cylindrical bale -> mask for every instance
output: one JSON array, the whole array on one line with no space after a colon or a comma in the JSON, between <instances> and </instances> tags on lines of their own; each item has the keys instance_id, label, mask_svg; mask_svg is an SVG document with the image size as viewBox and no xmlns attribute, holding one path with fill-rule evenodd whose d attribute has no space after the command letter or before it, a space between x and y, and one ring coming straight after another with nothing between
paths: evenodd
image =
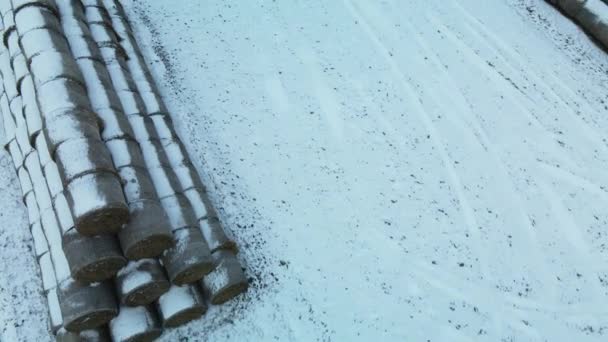
<instances>
[{"instance_id":1,"label":"cylindrical bale","mask_svg":"<svg viewBox=\"0 0 608 342\"><path fill-rule=\"evenodd\" d=\"M151 138L155 138L158 146L159 142L156 138L157 134L155 129L153 120L149 117L140 115L129 115L128 119L133 129L136 138L141 142L149 141ZM151 149L155 147L154 145L151 145Z\"/></svg>"},{"instance_id":2,"label":"cylindrical bale","mask_svg":"<svg viewBox=\"0 0 608 342\"><path fill-rule=\"evenodd\" d=\"M172 231L175 231L187 227L195 227L197 220L187 199L183 194L174 194L174 195L162 198L161 203L167 215Z\"/></svg>"},{"instance_id":3,"label":"cylindrical bale","mask_svg":"<svg viewBox=\"0 0 608 342\"><path fill-rule=\"evenodd\" d=\"M102 172L111 173L115 172L111 157L109 152L101 140L84 138L86 139L78 139L68 140L63 142L57 146L54 154L58 169L64 183L67 184L76 178L91 173L98 173Z\"/></svg>"},{"instance_id":4,"label":"cylindrical bale","mask_svg":"<svg viewBox=\"0 0 608 342\"><path fill-rule=\"evenodd\" d=\"M16 85L16 81L14 75L10 66L10 61L7 53L2 53L0 56L0 71L3 76L2 76L4 83L4 89L6 96L6 108L10 108L10 101L19 95L17 91Z\"/></svg>"},{"instance_id":5,"label":"cylindrical bale","mask_svg":"<svg viewBox=\"0 0 608 342\"><path fill-rule=\"evenodd\" d=\"M143 159L141 151L138 143L131 139L114 139L112 140L106 141L106 146L110 152L116 169L119 169L126 166L145 167L145 162Z\"/></svg>"},{"instance_id":6,"label":"cylindrical bale","mask_svg":"<svg viewBox=\"0 0 608 342\"><path fill-rule=\"evenodd\" d=\"M40 164L38 157L38 153L34 151L26 156L24 164L26 169L29 173L34 189L43 189L46 191L36 191L36 199L41 212L46 209L51 207L51 200L50 196L48 192L46 183Z\"/></svg>"},{"instance_id":7,"label":"cylindrical bale","mask_svg":"<svg viewBox=\"0 0 608 342\"><path fill-rule=\"evenodd\" d=\"M171 166L185 165L189 165L191 164L189 156L187 151L180 140L178 138L174 139L166 139L160 140L164 151L169 161Z\"/></svg>"},{"instance_id":8,"label":"cylindrical bale","mask_svg":"<svg viewBox=\"0 0 608 342\"><path fill-rule=\"evenodd\" d=\"M47 142L49 150L54 159L61 159L62 157L58 150L63 150L63 158L66 153L76 152L77 148L79 153L83 153L86 155L71 155L74 159L70 161L62 161L67 163L67 171L71 171L69 165L78 165L84 167L91 166L85 162L80 163L75 157L88 157L88 153L101 153L101 157L108 153L107 149L98 147L103 146L96 121L89 119L89 116L83 114L87 111L68 109L61 115L54 116L45 120L45 127L44 132ZM105 170L112 171L113 167ZM66 146L61 146L64 142ZM70 181L68 176L66 181ZM75 176L75 174L71 174L70 176Z\"/></svg>"},{"instance_id":9,"label":"cylindrical bale","mask_svg":"<svg viewBox=\"0 0 608 342\"><path fill-rule=\"evenodd\" d=\"M40 220L41 218L37 203L35 198L35 194L34 192L30 190L24 197L24 201L27 207L28 219L29 222L36 222Z\"/></svg>"},{"instance_id":10,"label":"cylindrical bale","mask_svg":"<svg viewBox=\"0 0 608 342\"><path fill-rule=\"evenodd\" d=\"M77 18L73 18L63 16L61 19L63 29L65 33L66 37L75 36L90 35L91 33L87 23Z\"/></svg>"},{"instance_id":11,"label":"cylindrical bale","mask_svg":"<svg viewBox=\"0 0 608 342\"><path fill-rule=\"evenodd\" d=\"M223 303L246 291L248 283L240 264L232 251L224 250L217 250L212 255L214 260L215 268L211 273L207 274L201 282L205 294L210 300L211 304L218 305Z\"/></svg>"},{"instance_id":12,"label":"cylindrical bale","mask_svg":"<svg viewBox=\"0 0 608 342\"><path fill-rule=\"evenodd\" d=\"M19 36L15 30L11 30L7 37L7 40L10 58L11 66L13 61L18 55L22 54L19 44Z\"/></svg>"},{"instance_id":13,"label":"cylindrical bale","mask_svg":"<svg viewBox=\"0 0 608 342\"><path fill-rule=\"evenodd\" d=\"M163 333L156 312L152 307L142 306L135 307L121 306L119 310L119 315L111 321L109 325L113 342L147 342L155 340Z\"/></svg>"},{"instance_id":14,"label":"cylindrical bale","mask_svg":"<svg viewBox=\"0 0 608 342\"><path fill-rule=\"evenodd\" d=\"M24 165L24 157L23 155L16 139L13 139L8 143L6 148L8 151L13 161L16 171Z\"/></svg>"},{"instance_id":15,"label":"cylindrical bale","mask_svg":"<svg viewBox=\"0 0 608 342\"><path fill-rule=\"evenodd\" d=\"M112 26L112 21L107 11L104 7L92 6L86 6L86 21L89 23L102 23L108 26Z\"/></svg>"},{"instance_id":16,"label":"cylindrical bale","mask_svg":"<svg viewBox=\"0 0 608 342\"><path fill-rule=\"evenodd\" d=\"M25 96L21 89L21 85L25 77L29 75L29 70L28 70L24 55L20 53L14 58L12 63L16 81L17 90L20 95ZM24 100L21 101L24 102Z\"/></svg>"},{"instance_id":17,"label":"cylindrical bale","mask_svg":"<svg viewBox=\"0 0 608 342\"><path fill-rule=\"evenodd\" d=\"M88 174L73 180L67 185L66 194L70 208L74 218L76 228L81 234L88 235L95 235L105 233L110 234L115 233L128 221L129 213L122 191L120 181L114 173L101 172Z\"/></svg>"},{"instance_id":18,"label":"cylindrical bale","mask_svg":"<svg viewBox=\"0 0 608 342\"><path fill-rule=\"evenodd\" d=\"M115 282L119 298L121 303L128 306L148 305L157 299L169 289L170 285L159 262L155 259L141 259L143 260L133 261L117 273Z\"/></svg>"},{"instance_id":19,"label":"cylindrical bale","mask_svg":"<svg viewBox=\"0 0 608 342\"><path fill-rule=\"evenodd\" d=\"M218 218L214 217L209 217L205 219L199 220L199 226L202 233L212 253L218 250L229 250L236 253L238 249L236 243L232 240L228 238Z\"/></svg>"},{"instance_id":20,"label":"cylindrical bale","mask_svg":"<svg viewBox=\"0 0 608 342\"><path fill-rule=\"evenodd\" d=\"M137 88L134 82L126 70L124 70L122 65L118 64L108 64L107 67L108 72L111 77L114 87L118 91L124 91L122 90L131 91L137 91ZM94 37L96 42L100 45L100 40L99 40ZM92 25L95 27L103 27L100 25Z\"/></svg>"},{"instance_id":21,"label":"cylindrical bale","mask_svg":"<svg viewBox=\"0 0 608 342\"><path fill-rule=\"evenodd\" d=\"M55 272L50 253L46 253L41 255L38 261L39 263L42 282L43 287L43 291L48 291L56 287L57 283L55 276Z\"/></svg>"},{"instance_id":22,"label":"cylindrical bale","mask_svg":"<svg viewBox=\"0 0 608 342\"><path fill-rule=\"evenodd\" d=\"M37 97L40 110L46 121L47 113L51 113L69 109L79 109L89 111L91 107L86 90L81 83L68 79L61 78L46 83L37 88Z\"/></svg>"},{"instance_id":23,"label":"cylindrical bale","mask_svg":"<svg viewBox=\"0 0 608 342\"><path fill-rule=\"evenodd\" d=\"M13 6L13 10L17 15L21 11L27 7L36 7L42 9L47 9L57 13L57 8L54 0L10 0Z\"/></svg>"},{"instance_id":24,"label":"cylindrical bale","mask_svg":"<svg viewBox=\"0 0 608 342\"><path fill-rule=\"evenodd\" d=\"M98 44L98 45L102 45L108 43L114 43L120 41L120 40L114 31L112 27L102 22L88 22L91 34L94 39Z\"/></svg>"},{"instance_id":25,"label":"cylindrical bale","mask_svg":"<svg viewBox=\"0 0 608 342\"><path fill-rule=\"evenodd\" d=\"M165 213L158 201L153 201L145 200L136 202L129 203L130 217L130 221L121 230L118 234L118 237L125 256L131 260L135 260L154 257L161 255L163 251L173 247L174 242L169 223Z\"/></svg>"},{"instance_id":26,"label":"cylindrical bale","mask_svg":"<svg viewBox=\"0 0 608 342\"><path fill-rule=\"evenodd\" d=\"M21 149L23 154L26 155L31 152L32 148L27 131L27 128L25 123L25 119L23 116L22 111L23 105L22 107L21 97L16 97L11 101L9 105L12 111L15 115L16 123L16 139Z\"/></svg>"},{"instance_id":27,"label":"cylindrical bale","mask_svg":"<svg viewBox=\"0 0 608 342\"><path fill-rule=\"evenodd\" d=\"M70 332L65 329L61 329L57 332L56 337L56 342L108 342L112 341L106 327L101 327L101 328L82 331L80 332Z\"/></svg>"},{"instance_id":28,"label":"cylindrical bale","mask_svg":"<svg viewBox=\"0 0 608 342\"><path fill-rule=\"evenodd\" d=\"M69 53L70 49L65 37L61 32L44 28L40 29L36 29L26 32L20 36L20 44L28 62L34 57L42 52L47 51L56 50L65 53Z\"/></svg>"},{"instance_id":29,"label":"cylindrical bale","mask_svg":"<svg viewBox=\"0 0 608 342\"><path fill-rule=\"evenodd\" d=\"M101 132L101 137L103 141L106 141L114 139L131 139L135 136L128 121L123 111L113 108L107 108L105 109L97 109L97 113L103 124L103 129Z\"/></svg>"},{"instance_id":30,"label":"cylindrical bale","mask_svg":"<svg viewBox=\"0 0 608 342\"><path fill-rule=\"evenodd\" d=\"M30 6L22 9L14 16L15 23L18 28L21 35L34 29L48 28L59 32L62 29L58 18L54 12L47 9Z\"/></svg>"},{"instance_id":31,"label":"cylindrical bale","mask_svg":"<svg viewBox=\"0 0 608 342\"><path fill-rule=\"evenodd\" d=\"M21 88L23 107L23 112L27 125L30 141L34 141L41 131L42 129L42 121L36 100L34 84L31 75L27 75L21 83Z\"/></svg>"},{"instance_id":32,"label":"cylindrical bale","mask_svg":"<svg viewBox=\"0 0 608 342\"><path fill-rule=\"evenodd\" d=\"M118 172L121 178L123 185L123 190L127 203L135 202L143 200L157 200L158 198L153 184L151 180L148 171L144 168L133 166L126 166L119 169Z\"/></svg>"},{"instance_id":33,"label":"cylindrical bale","mask_svg":"<svg viewBox=\"0 0 608 342\"><path fill-rule=\"evenodd\" d=\"M201 180L200 176L192 164L185 164L173 166L174 172L179 184L178 190L179 188L181 192L191 189L197 189L204 192L207 190Z\"/></svg>"},{"instance_id":34,"label":"cylindrical bale","mask_svg":"<svg viewBox=\"0 0 608 342\"><path fill-rule=\"evenodd\" d=\"M100 46L98 45L102 58L106 65L117 63L123 63L127 58L126 54L123 49L118 42L114 43L107 43Z\"/></svg>"},{"instance_id":35,"label":"cylindrical bale","mask_svg":"<svg viewBox=\"0 0 608 342\"><path fill-rule=\"evenodd\" d=\"M76 332L97 328L107 323L118 315L118 309L112 286L109 282L104 282L87 285L82 284L71 279L67 279L59 284L58 291L58 295L65 329L69 331Z\"/></svg>"},{"instance_id":36,"label":"cylindrical bale","mask_svg":"<svg viewBox=\"0 0 608 342\"><path fill-rule=\"evenodd\" d=\"M33 187L29 174L24 167L20 166L16 171L18 176L25 204L28 205L33 204L33 210L37 210L38 206L32 193ZM30 196L30 202L27 201L28 193ZM30 219L37 219L30 215Z\"/></svg>"},{"instance_id":37,"label":"cylindrical bale","mask_svg":"<svg viewBox=\"0 0 608 342\"><path fill-rule=\"evenodd\" d=\"M88 58L86 59L82 59L77 62L85 76L85 80L92 106L96 110L114 108L121 108L120 100L112 87L111 79L102 61ZM79 39L76 37L70 37L70 43ZM94 51L98 54L98 50ZM121 113L123 117L125 115ZM124 119L126 122L126 117Z\"/></svg>"},{"instance_id":38,"label":"cylindrical bale","mask_svg":"<svg viewBox=\"0 0 608 342\"><path fill-rule=\"evenodd\" d=\"M180 190L180 183L176 175L170 166L160 166L158 167L149 168L149 174L157 192L158 198L165 198L173 196Z\"/></svg>"},{"instance_id":39,"label":"cylindrical bale","mask_svg":"<svg viewBox=\"0 0 608 342\"><path fill-rule=\"evenodd\" d=\"M157 133L159 139L163 140L166 139L177 139L177 134L170 116L168 115L151 115L150 118Z\"/></svg>"},{"instance_id":40,"label":"cylindrical bale","mask_svg":"<svg viewBox=\"0 0 608 342\"><path fill-rule=\"evenodd\" d=\"M53 199L59 194L63 192L63 185L58 170L57 165L51 160L44 166L43 171L46 178L50 193Z\"/></svg>"},{"instance_id":41,"label":"cylindrical bale","mask_svg":"<svg viewBox=\"0 0 608 342\"><path fill-rule=\"evenodd\" d=\"M53 202L53 206L55 210L58 220L59 225L62 233L62 235L74 228L74 222L71 211L70 211L68 202L63 191L54 197Z\"/></svg>"},{"instance_id":42,"label":"cylindrical bale","mask_svg":"<svg viewBox=\"0 0 608 342\"><path fill-rule=\"evenodd\" d=\"M52 332L55 333L63 326L63 320L62 316L56 287L46 293L47 300L47 304L49 309L49 324Z\"/></svg>"},{"instance_id":43,"label":"cylindrical bale","mask_svg":"<svg viewBox=\"0 0 608 342\"><path fill-rule=\"evenodd\" d=\"M77 64L70 54L65 53L53 50L42 52L31 59L30 66L30 70L34 78L35 84L38 87L46 82L60 78L67 78L84 85L84 80Z\"/></svg>"},{"instance_id":44,"label":"cylindrical bale","mask_svg":"<svg viewBox=\"0 0 608 342\"><path fill-rule=\"evenodd\" d=\"M74 58L78 61L81 59L101 58L101 55L97 46L94 40L89 36L77 36L70 44L72 50L72 54Z\"/></svg>"},{"instance_id":45,"label":"cylindrical bale","mask_svg":"<svg viewBox=\"0 0 608 342\"><path fill-rule=\"evenodd\" d=\"M84 6L80 0L56 0L57 6L59 11L59 15L62 19L67 18L78 19L76 20L87 21L84 13Z\"/></svg>"},{"instance_id":46,"label":"cylindrical bale","mask_svg":"<svg viewBox=\"0 0 608 342\"><path fill-rule=\"evenodd\" d=\"M146 112L150 115L165 115L168 113L168 109L165 107L164 103L158 94L148 91L143 91L142 92L140 88L140 93L143 101L146 107Z\"/></svg>"},{"instance_id":47,"label":"cylindrical bale","mask_svg":"<svg viewBox=\"0 0 608 342\"><path fill-rule=\"evenodd\" d=\"M9 144L13 141L16 146L15 138L16 136L16 130L15 123L10 110L8 99L5 92L0 97L0 110L2 111L3 115L2 114L4 133L5 139L3 142L3 146L7 149L9 148Z\"/></svg>"},{"instance_id":48,"label":"cylindrical bale","mask_svg":"<svg viewBox=\"0 0 608 342\"><path fill-rule=\"evenodd\" d=\"M576 17L579 12L583 7L587 1L588 0L557 0L553 1L551 2L557 3L564 12L569 15L573 17Z\"/></svg>"},{"instance_id":49,"label":"cylindrical bale","mask_svg":"<svg viewBox=\"0 0 608 342\"><path fill-rule=\"evenodd\" d=\"M214 268L210 255L209 249L199 229L195 227L187 227L173 232L175 242L175 246L165 251L162 257L162 261L172 284L181 285L191 283L200 279Z\"/></svg>"},{"instance_id":50,"label":"cylindrical bale","mask_svg":"<svg viewBox=\"0 0 608 342\"><path fill-rule=\"evenodd\" d=\"M38 257L49 251L45 236L41 225L40 221L34 221L30 226L30 230L33 237L34 250L36 255Z\"/></svg>"},{"instance_id":51,"label":"cylindrical bale","mask_svg":"<svg viewBox=\"0 0 608 342\"><path fill-rule=\"evenodd\" d=\"M227 236L208 197L202 190L195 188L191 188L183 193L191 205L198 221L202 233L212 253L219 249L224 249L237 251L236 243Z\"/></svg>"},{"instance_id":52,"label":"cylindrical bale","mask_svg":"<svg viewBox=\"0 0 608 342\"><path fill-rule=\"evenodd\" d=\"M89 283L106 280L112 277L122 268L128 263L123 256L115 236L106 234L93 236L84 236L74 229L72 229L63 234L63 249L69 264L72 277L76 280L85 283Z\"/></svg>"},{"instance_id":53,"label":"cylindrical bale","mask_svg":"<svg viewBox=\"0 0 608 342\"><path fill-rule=\"evenodd\" d=\"M168 328L175 327L185 324L200 317L206 312L207 308L201 294L195 285L177 286L173 285L169 291L160 297L157 303L157 309L161 320L164 327Z\"/></svg>"}]
</instances>

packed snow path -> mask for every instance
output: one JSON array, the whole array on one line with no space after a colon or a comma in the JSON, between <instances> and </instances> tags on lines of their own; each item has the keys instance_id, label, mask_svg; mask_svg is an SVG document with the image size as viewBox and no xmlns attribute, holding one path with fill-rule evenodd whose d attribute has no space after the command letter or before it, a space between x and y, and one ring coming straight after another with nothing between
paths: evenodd
<instances>
[{"instance_id":1,"label":"packed snow path","mask_svg":"<svg viewBox=\"0 0 608 342\"><path fill-rule=\"evenodd\" d=\"M265 2L219 1L124 1L140 40L154 71L161 82L180 133L207 180L227 227L240 227L233 232L252 281L250 293L224 306L211 308L204 319L168 333L163 340L253 341L284 340L383 341L604 341L608 332L607 188L608 174L607 56L591 42L581 30L542 0L476 0L374 1L370 0ZM2 155L1 179L4 197L0 284L11 284L0 289L1 340L42 340L48 336L40 323L45 311L31 245L25 229L25 215L7 154Z\"/></svg>"}]
</instances>

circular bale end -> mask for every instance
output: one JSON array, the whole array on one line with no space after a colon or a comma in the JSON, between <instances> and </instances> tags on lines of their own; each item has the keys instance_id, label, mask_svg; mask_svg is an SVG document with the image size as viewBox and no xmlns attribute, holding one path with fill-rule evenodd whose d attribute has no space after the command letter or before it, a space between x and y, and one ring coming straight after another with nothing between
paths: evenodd
<instances>
[{"instance_id":1,"label":"circular bale end","mask_svg":"<svg viewBox=\"0 0 608 342\"><path fill-rule=\"evenodd\" d=\"M116 302L112 288L107 282L90 285L85 285L77 282L71 279L67 279L60 284L58 289L59 301L65 329L72 332L79 332L97 328L107 323L115 317L118 313Z\"/></svg>"},{"instance_id":2,"label":"circular bale end","mask_svg":"<svg viewBox=\"0 0 608 342\"><path fill-rule=\"evenodd\" d=\"M178 230L174 232L175 246L164 253L162 259L164 265L172 284L182 285L194 282L201 279L205 275L212 271L213 265L208 246L199 229L189 227Z\"/></svg>"},{"instance_id":3,"label":"circular bale end","mask_svg":"<svg viewBox=\"0 0 608 342\"><path fill-rule=\"evenodd\" d=\"M167 328L176 327L187 323L200 317L206 312L207 308L198 289L192 284L187 286L172 286L168 292L159 298L158 303L158 311L163 322L163 326Z\"/></svg>"},{"instance_id":4,"label":"circular bale end","mask_svg":"<svg viewBox=\"0 0 608 342\"><path fill-rule=\"evenodd\" d=\"M224 250L218 250L212 254L216 268L204 278L201 284L213 305L218 305L224 303L242 293L246 291L248 287L248 283L240 264L232 251Z\"/></svg>"},{"instance_id":5,"label":"circular bale end","mask_svg":"<svg viewBox=\"0 0 608 342\"><path fill-rule=\"evenodd\" d=\"M122 270L117 275L115 282L121 303L130 306L139 306L151 303L169 290L170 284L165 275L159 262L155 259L145 259L131 262Z\"/></svg>"},{"instance_id":6,"label":"circular bale end","mask_svg":"<svg viewBox=\"0 0 608 342\"><path fill-rule=\"evenodd\" d=\"M173 235L170 230L168 221L163 209L158 202L146 200L129 204L130 214L130 222L119 232L118 237L125 255L129 260L136 260L160 256L164 251L174 246L174 242Z\"/></svg>"},{"instance_id":7,"label":"circular bale end","mask_svg":"<svg viewBox=\"0 0 608 342\"><path fill-rule=\"evenodd\" d=\"M76 228L82 235L116 234L129 219L129 210L125 202L120 182L115 174L107 172L100 172L98 173L86 174L71 181L67 187L67 199L74 218Z\"/></svg>"},{"instance_id":8,"label":"circular bale end","mask_svg":"<svg viewBox=\"0 0 608 342\"><path fill-rule=\"evenodd\" d=\"M87 283L96 282L111 278L122 268L126 265L127 261L122 255L120 248L114 236L109 235L85 236L81 234L73 228L64 234L63 239L63 248L70 267L70 271L75 280Z\"/></svg>"},{"instance_id":9,"label":"circular bale end","mask_svg":"<svg viewBox=\"0 0 608 342\"><path fill-rule=\"evenodd\" d=\"M146 342L156 340L162 333L162 329L159 324L157 316L153 308L144 306L132 307L121 306L119 315L111 321L109 325L110 329L110 333L113 341L128 342Z\"/></svg>"}]
</instances>

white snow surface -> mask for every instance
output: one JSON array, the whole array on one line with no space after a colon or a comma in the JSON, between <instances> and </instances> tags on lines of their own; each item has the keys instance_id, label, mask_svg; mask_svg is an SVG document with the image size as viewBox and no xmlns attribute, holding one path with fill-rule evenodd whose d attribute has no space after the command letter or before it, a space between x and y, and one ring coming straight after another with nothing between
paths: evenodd
<instances>
[{"instance_id":1,"label":"white snow surface","mask_svg":"<svg viewBox=\"0 0 608 342\"><path fill-rule=\"evenodd\" d=\"M203 176L221 219L238 244L251 286L248 293L224 305L211 307L202 319L165 333L162 340L249 341L604 341L608 332L607 179L608 154L607 57L579 28L542 0L308 1L123 1L124 5L181 136ZM0 159L0 186L3 190L0 278L0 340L50 340L42 318L48 317L15 171L6 153Z\"/></svg>"}]
</instances>

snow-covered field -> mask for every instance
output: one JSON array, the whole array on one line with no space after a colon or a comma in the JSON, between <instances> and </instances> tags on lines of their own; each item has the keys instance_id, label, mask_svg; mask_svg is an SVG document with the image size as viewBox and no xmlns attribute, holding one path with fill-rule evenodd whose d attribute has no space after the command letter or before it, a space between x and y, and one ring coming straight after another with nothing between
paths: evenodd
<instances>
[{"instance_id":1,"label":"snow-covered field","mask_svg":"<svg viewBox=\"0 0 608 342\"><path fill-rule=\"evenodd\" d=\"M202 171L224 220L242 249L240 256L252 281L249 293L223 306L212 308L203 319L165 334L164 341L212 341L604 341L608 332L608 62L608 57L574 25L542 0L286 1L131 1L124 2L148 59L164 91L180 133ZM47 316L17 181L6 153L0 157L0 188L2 192L0 243L0 341L45 341Z\"/></svg>"}]
</instances>

